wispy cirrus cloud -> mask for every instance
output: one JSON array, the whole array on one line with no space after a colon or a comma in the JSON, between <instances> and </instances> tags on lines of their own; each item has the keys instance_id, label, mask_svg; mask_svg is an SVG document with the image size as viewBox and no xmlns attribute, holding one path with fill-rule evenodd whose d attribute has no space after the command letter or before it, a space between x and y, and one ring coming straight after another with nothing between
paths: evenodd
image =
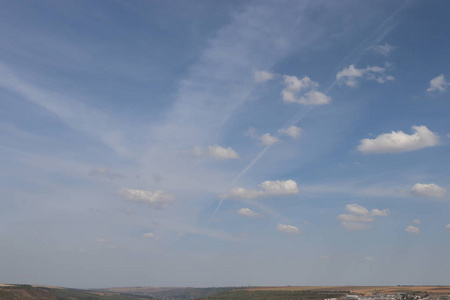
<instances>
[{"instance_id":1,"label":"wispy cirrus cloud","mask_svg":"<svg viewBox=\"0 0 450 300\"><path fill-rule=\"evenodd\" d=\"M254 74L254 81L257 83L263 83L271 80L275 78L276 74L272 73L268 71L255 71Z\"/></svg>"}]
</instances>

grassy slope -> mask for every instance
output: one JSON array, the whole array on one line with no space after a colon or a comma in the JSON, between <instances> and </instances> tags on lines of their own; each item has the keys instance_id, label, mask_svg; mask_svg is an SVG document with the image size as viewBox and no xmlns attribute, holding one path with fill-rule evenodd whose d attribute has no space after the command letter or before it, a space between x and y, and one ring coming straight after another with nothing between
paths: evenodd
<instances>
[{"instance_id":1,"label":"grassy slope","mask_svg":"<svg viewBox=\"0 0 450 300\"><path fill-rule=\"evenodd\" d=\"M61 300L128 300L149 299L153 299L150 297L139 297L131 295L126 295L115 293L99 293L85 290L60 288L40 287L36 287L29 285L13 285L9 286L0 286L0 300L19 300L38 299Z\"/></svg>"}]
</instances>

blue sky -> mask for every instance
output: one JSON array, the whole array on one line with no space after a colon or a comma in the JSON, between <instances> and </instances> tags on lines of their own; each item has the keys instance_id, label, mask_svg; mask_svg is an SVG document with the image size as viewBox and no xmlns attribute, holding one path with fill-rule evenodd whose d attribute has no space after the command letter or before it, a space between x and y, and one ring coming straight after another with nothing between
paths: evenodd
<instances>
[{"instance_id":1,"label":"blue sky","mask_svg":"<svg viewBox=\"0 0 450 300\"><path fill-rule=\"evenodd\" d=\"M0 177L0 234L1 238L0 283L29 283L77 287L138 286L355 285L447 284L450 242L449 170L450 118L449 2L443 1L79 1L2 1L0 16Z\"/></svg>"}]
</instances>

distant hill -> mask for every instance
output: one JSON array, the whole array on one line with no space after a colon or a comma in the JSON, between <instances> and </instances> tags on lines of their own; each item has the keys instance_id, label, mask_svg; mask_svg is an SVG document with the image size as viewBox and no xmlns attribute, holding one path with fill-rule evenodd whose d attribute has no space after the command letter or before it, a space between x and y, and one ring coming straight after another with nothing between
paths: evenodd
<instances>
[{"instance_id":1,"label":"distant hill","mask_svg":"<svg viewBox=\"0 0 450 300\"><path fill-rule=\"evenodd\" d=\"M155 299L149 296L143 297L144 296L129 295L111 292L100 292L88 290L74 289L54 287L50 287L26 285L5 285L0 285L0 300L25 300L46 299L55 300L127 300L150 299Z\"/></svg>"}]
</instances>

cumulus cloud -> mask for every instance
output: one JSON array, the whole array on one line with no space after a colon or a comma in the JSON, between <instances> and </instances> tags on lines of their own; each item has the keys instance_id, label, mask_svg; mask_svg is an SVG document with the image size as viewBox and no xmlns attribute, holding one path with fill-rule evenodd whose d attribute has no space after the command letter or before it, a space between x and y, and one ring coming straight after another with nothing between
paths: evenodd
<instances>
[{"instance_id":1,"label":"cumulus cloud","mask_svg":"<svg viewBox=\"0 0 450 300\"><path fill-rule=\"evenodd\" d=\"M389 68L390 64L386 63L385 67L375 66L369 66L363 69L356 68L353 64L346 68L340 71L336 74L336 78L339 83L343 83L350 87L357 87L360 79L373 80L378 82L383 83L387 81L393 81L395 78L391 75L387 75L386 72Z\"/></svg>"},{"instance_id":2,"label":"cumulus cloud","mask_svg":"<svg viewBox=\"0 0 450 300\"><path fill-rule=\"evenodd\" d=\"M393 51L396 48L387 43L383 44L385 45L375 45L373 48L374 51L378 53L383 55L384 56L388 56L392 50Z\"/></svg>"},{"instance_id":3,"label":"cumulus cloud","mask_svg":"<svg viewBox=\"0 0 450 300\"><path fill-rule=\"evenodd\" d=\"M98 177L104 177L109 179L113 179L125 177L125 176L119 173L113 172L108 169L110 168L105 167L103 168L96 168L89 171L89 175L91 176Z\"/></svg>"},{"instance_id":4,"label":"cumulus cloud","mask_svg":"<svg viewBox=\"0 0 450 300\"><path fill-rule=\"evenodd\" d=\"M263 135L262 136L258 135L255 128L251 127L245 133L245 135L250 137L256 140L259 140L261 146L270 146L280 142L279 138L278 138L274 136L269 133L266 133Z\"/></svg>"},{"instance_id":5,"label":"cumulus cloud","mask_svg":"<svg viewBox=\"0 0 450 300\"><path fill-rule=\"evenodd\" d=\"M244 188L240 187L236 187L232 189L226 194L220 196L220 198L225 199L253 199L261 197L280 196L287 196L297 194L299 193L299 189L297 184L294 180L290 180L282 181L279 180L275 181L265 181L258 186L262 189L258 190L248 190Z\"/></svg>"},{"instance_id":6,"label":"cumulus cloud","mask_svg":"<svg viewBox=\"0 0 450 300\"><path fill-rule=\"evenodd\" d=\"M237 159L239 156L231 147L225 148L222 147L217 145L213 145L208 147L208 155L213 158L219 160Z\"/></svg>"},{"instance_id":7,"label":"cumulus cloud","mask_svg":"<svg viewBox=\"0 0 450 300\"><path fill-rule=\"evenodd\" d=\"M280 141L277 137L270 135L272 134L266 133L260 137L261 143L261 145L266 146L270 146L279 142Z\"/></svg>"},{"instance_id":8,"label":"cumulus cloud","mask_svg":"<svg viewBox=\"0 0 450 300\"><path fill-rule=\"evenodd\" d=\"M237 212L239 215L247 217L253 217L251 218L258 217L262 217L262 215L251 210L252 209L246 208L242 208L237 211Z\"/></svg>"},{"instance_id":9,"label":"cumulus cloud","mask_svg":"<svg viewBox=\"0 0 450 300\"><path fill-rule=\"evenodd\" d=\"M379 210L381 209L373 209L370 211L366 208L360 205L356 204L349 204L345 207L348 214L342 214L337 217L343 227L347 230L352 231L369 229L371 225L367 224L375 221L375 217L379 217L380 216L384 217L390 215L390 211L387 209Z\"/></svg>"},{"instance_id":10,"label":"cumulus cloud","mask_svg":"<svg viewBox=\"0 0 450 300\"><path fill-rule=\"evenodd\" d=\"M446 229L450 229L450 223L445 226Z\"/></svg>"},{"instance_id":11,"label":"cumulus cloud","mask_svg":"<svg viewBox=\"0 0 450 300\"><path fill-rule=\"evenodd\" d=\"M268 71L255 71L254 74L254 81L257 83L263 83L268 81L274 79L275 75L275 74Z\"/></svg>"},{"instance_id":12,"label":"cumulus cloud","mask_svg":"<svg viewBox=\"0 0 450 300\"><path fill-rule=\"evenodd\" d=\"M442 198L446 196L447 194L447 190L437 185L432 183L428 184L417 183L411 188L411 192L416 196L429 197Z\"/></svg>"},{"instance_id":13,"label":"cumulus cloud","mask_svg":"<svg viewBox=\"0 0 450 300\"><path fill-rule=\"evenodd\" d=\"M419 219L415 219L414 221L413 219L413 223L417 224L421 224L423 222Z\"/></svg>"},{"instance_id":14,"label":"cumulus cloud","mask_svg":"<svg viewBox=\"0 0 450 300\"><path fill-rule=\"evenodd\" d=\"M277 227L277 231L279 231L288 234L300 234L301 232L302 231L298 228L294 226L290 225L282 224L278 224Z\"/></svg>"},{"instance_id":15,"label":"cumulus cloud","mask_svg":"<svg viewBox=\"0 0 450 300\"><path fill-rule=\"evenodd\" d=\"M316 90L319 86L318 82L312 81L307 75L301 79L299 79L295 76L284 75L284 81L285 87L281 93L284 103L299 103L305 105L321 105L326 104L331 102L331 98L323 93Z\"/></svg>"},{"instance_id":16,"label":"cumulus cloud","mask_svg":"<svg viewBox=\"0 0 450 300\"><path fill-rule=\"evenodd\" d=\"M427 147L435 146L439 144L439 136L432 132L425 126L412 126L414 133L410 135L400 131L382 134L373 139L362 139L357 149L359 151L366 154L373 153L395 153L411 151L421 149Z\"/></svg>"},{"instance_id":17,"label":"cumulus cloud","mask_svg":"<svg viewBox=\"0 0 450 300\"><path fill-rule=\"evenodd\" d=\"M450 82L446 82L444 74L440 74L440 75L430 80L430 85L426 92L428 92L432 93L433 92L440 92L442 93L446 91L448 86L450 85Z\"/></svg>"},{"instance_id":18,"label":"cumulus cloud","mask_svg":"<svg viewBox=\"0 0 450 300\"><path fill-rule=\"evenodd\" d=\"M175 199L173 195L160 190L153 192L145 190L141 190L128 188L123 188L118 191L118 194L122 196L125 200L134 202L138 202L146 204L152 207L160 209L160 208L164 208L171 204Z\"/></svg>"},{"instance_id":19,"label":"cumulus cloud","mask_svg":"<svg viewBox=\"0 0 450 300\"><path fill-rule=\"evenodd\" d=\"M225 148L221 146L217 145L211 145L213 146L208 146L208 150L204 151L201 147L197 146L194 146L191 151L183 151L182 154L195 157L200 157L207 156L217 160L223 160L236 159L240 158L238 154L231 147Z\"/></svg>"},{"instance_id":20,"label":"cumulus cloud","mask_svg":"<svg viewBox=\"0 0 450 300\"><path fill-rule=\"evenodd\" d=\"M410 225L406 227L405 231L409 233L415 234L419 234L420 233L420 229L418 227L411 225Z\"/></svg>"},{"instance_id":21,"label":"cumulus cloud","mask_svg":"<svg viewBox=\"0 0 450 300\"><path fill-rule=\"evenodd\" d=\"M295 139L299 137L300 137L301 134L303 130L300 128L296 126L290 126L289 128L283 129L279 129L278 131L280 134L288 136Z\"/></svg>"}]
</instances>

